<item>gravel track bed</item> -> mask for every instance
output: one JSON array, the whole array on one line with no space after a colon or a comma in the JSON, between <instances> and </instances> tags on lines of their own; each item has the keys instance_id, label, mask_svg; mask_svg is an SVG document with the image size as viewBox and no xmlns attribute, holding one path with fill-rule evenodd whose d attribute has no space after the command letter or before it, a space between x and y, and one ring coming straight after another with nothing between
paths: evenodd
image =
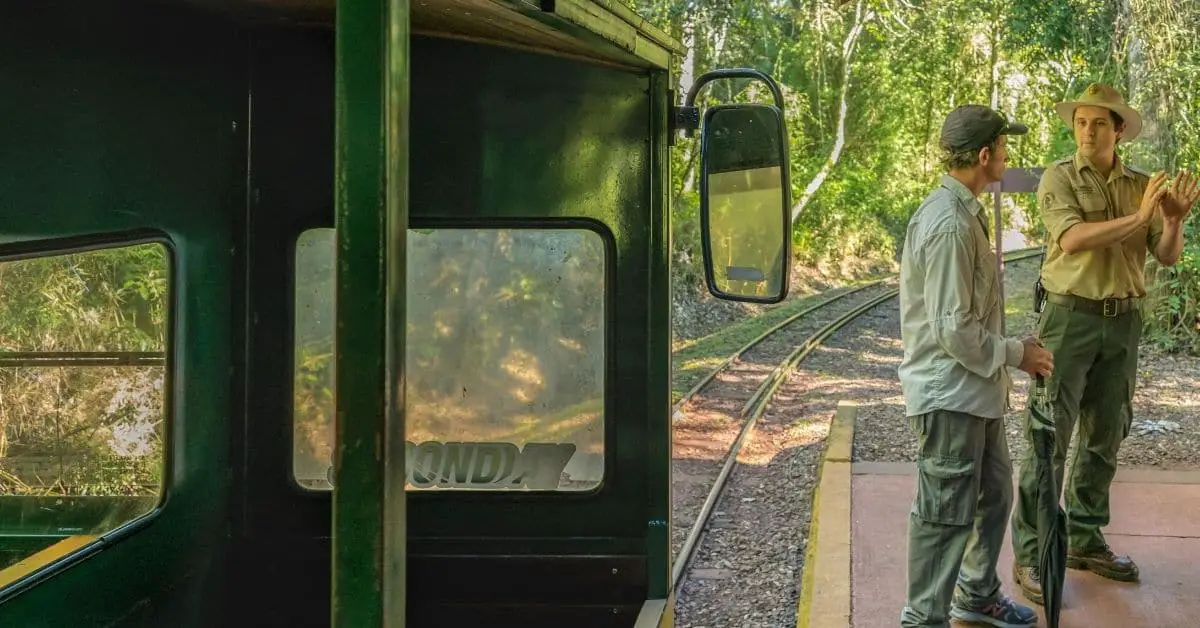
<instances>
[{"instance_id":1,"label":"gravel track bed","mask_svg":"<svg viewBox=\"0 0 1200 628\"><path fill-rule=\"evenodd\" d=\"M1140 353L1134 403L1134 418L1131 433L1122 445L1118 460L1123 466L1189 470L1200 470L1200 383L1200 358L1165 354L1143 344ZM905 421L903 399L896 373L903 351L899 338L898 302L891 302L883 328L864 331L865 337L848 340L849 334L839 334L826 344L844 350L845 360L830 375L836 378L851 374L878 393L860 398L854 445L854 461L915 462L916 439ZM1033 333L1037 318L1028 310L1041 258L1007 263L1004 288L1010 314L1007 320L1007 336L1024 337ZM1019 370L1009 369L1015 383L1010 399L1012 409L1004 416L1011 456L1017 461L1026 453L1027 445L1022 428L1023 414L1027 406L1030 378Z\"/></svg>"},{"instance_id":2,"label":"gravel track bed","mask_svg":"<svg viewBox=\"0 0 1200 628\"><path fill-rule=\"evenodd\" d=\"M759 419L735 466L698 548L690 572L686 574L676 604L676 625L680 628L750 628L795 626L796 600L808 535L816 468L832 414L832 405L819 402L806 393L807 384L797 377L782 385L765 413Z\"/></svg>"},{"instance_id":3,"label":"gravel track bed","mask_svg":"<svg viewBox=\"0 0 1200 628\"><path fill-rule=\"evenodd\" d=\"M816 467L839 396L815 388L811 374L801 370L794 372L776 393L744 447L699 546L676 603L676 626L690 628L794 626L798 590L806 547ZM683 411L687 414L677 422L674 493L676 515L674 552L678 552L720 467L724 455L742 424L736 414L757 385L800 341L834 319L878 296L896 284L892 281L861 292L811 314L768 341L745 359L767 364L743 395L712 387ZM714 451L712 461L680 458L681 445L696 447L680 437L700 419L698 409L728 403L723 419L727 432L705 434Z\"/></svg>"},{"instance_id":4,"label":"gravel track bed","mask_svg":"<svg viewBox=\"0 0 1200 628\"><path fill-rule=\"evenodd\" d=\"M895 284L894 280L855 293L809 314L768 338L735 361L703 390L680 409L673 421L672 501L673 507L672 554L677 556L719 472L729 448L736 438L743 424L739 413L757 388L780 362L801 342L821 327L845 313L880 295ZM759 420L758 429L762 429L766 422L766 415ZM785 393L786 383L776 394Z\"/></svg>"},{"instance_id":5,"label":"gravel track bed","mask_svg":"<svg viewBox=\"0 0 1200 628\"><path fill-rule=\"evenodd\" d=\"M682 628L793 628L810 522L816 467L838 400L855 400L859 404L853 456L856 461L913 462L916 442L904 416L904 403L896 371L902 357L897 299L882 303L830 337L802 362L778 391L738 460L680 591L676 605L676 625ZM741 424L738 412L760 382L799 341L825 323L896 285L893 281L851 296L795 325L757 347L683 409L676 421L673 491L675 526L673 549L677 554ZM1121 450L1120 464L1200 470L1200 382L1200 359L1162 354L1143 347L1139 366L1133 431ZM1028 308L1040 257L1006 264L1005 293L1008 300L1008 336L1031 335L1036 320ZM1012 456L1019 459L1026 447L1020 425L1027 398L1029 377L1014 369L1013 408L1005 417Z\"/></svg>"}]
</instances>

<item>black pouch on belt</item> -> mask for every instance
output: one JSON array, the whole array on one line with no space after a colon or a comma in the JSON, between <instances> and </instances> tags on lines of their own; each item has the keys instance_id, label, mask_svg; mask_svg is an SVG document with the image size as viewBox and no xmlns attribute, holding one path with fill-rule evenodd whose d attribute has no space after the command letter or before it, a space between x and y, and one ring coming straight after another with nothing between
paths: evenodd
<instances>
[{"instance_id":1,"label":"black pouch on belt","mask_svg":"<svg viewBox=\"0 0 1200 628\"><path fill-rule=\"evenodd\" d=\"M1040 277L1039 277L1035 284L1033 294L1033 311L1040 314L1043 310L1046 302L1046 293Z\"/></svg>"},{"instance_id":2,"label":"black pouch on belt","mask_svg":"<svg viewBox=\"0 0 1200 628\"><path fill-rule=\"evenodd\" d=\"M1047 294L1044 288L1039 267L1039 273L1033 291L1033 309L1034 313L1040 314L1044 309ZM1041 261L1044 266L1046 251L1043 247Z\"/></svg>"}]
</instances>

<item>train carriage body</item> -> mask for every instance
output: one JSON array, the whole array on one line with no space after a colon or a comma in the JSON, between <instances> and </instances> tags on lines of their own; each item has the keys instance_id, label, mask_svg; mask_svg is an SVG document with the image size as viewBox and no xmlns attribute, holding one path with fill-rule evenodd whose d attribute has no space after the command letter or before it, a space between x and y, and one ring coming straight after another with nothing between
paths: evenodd
<instances>
[{"instance_id":1,"label":"train carriage body","mask_svg":"<svg viewBox=\"0 0 1200 628\"><path fill-rule=\"evenodd\" d=\"M418 2L58 2L8 2L0 10L1 111L7 131L0 152L0 545L0 624L7 626L248 626L669 625L670 612L670 289L669 148L680 114L671 66L682 47L612 0L433 0Z\"/></svg>"}]
</instances>

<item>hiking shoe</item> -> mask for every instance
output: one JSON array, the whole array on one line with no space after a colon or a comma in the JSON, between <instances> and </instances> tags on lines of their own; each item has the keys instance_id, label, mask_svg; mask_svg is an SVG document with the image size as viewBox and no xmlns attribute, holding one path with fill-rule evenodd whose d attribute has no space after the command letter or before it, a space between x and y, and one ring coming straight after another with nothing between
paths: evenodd
<instances>
[{"instance_id":1,"label":"hiking shoe","mask_svg":"<svg viewBox=\"0 0 1200 628\"><path fill-rule=\"evenodd\" d=\"M999 599L980 608L973 608L956 601L952 604L950 615L953 619L987 625L999 628L1036 628L1038 621L1037 613L1030 608L1017 603L1002 595Z\"/></svg>"},{"instance_id":2,"label":"hiking shoe","mask_svg":"<svg viewBox=\"0 0 1200 628\"><path fill-rule=\"evenodd\" d=\"M1022 566L1014 563L1013 568L1013 578L1015 582L1021 590L1024 596L1032 602L1039 605L1043 605L1043 595L1039 571L1037 567L1029 566Z\"/></svg>"},{"instance_id":3,"label":"hiking shoe","mask_svg":"<svg viewBox=\"0 0 1200 628\"><path fill-rule=\"evenodd\" d=\"M1114 580L1128 582L1137 582L1140 576L1139 569L1129 556L1117 556L1107 544L1099 548L1092 550L1084 550L1068 549L1066 566L1073 569L1092 571L1101 576Z\"/></svg>"}]
</instances>

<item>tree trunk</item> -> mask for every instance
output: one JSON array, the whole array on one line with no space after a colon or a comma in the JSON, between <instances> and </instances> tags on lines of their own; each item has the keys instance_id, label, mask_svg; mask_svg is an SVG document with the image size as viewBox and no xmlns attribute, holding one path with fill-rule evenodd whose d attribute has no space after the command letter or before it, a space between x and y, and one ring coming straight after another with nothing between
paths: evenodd
<instances>
[{"instance_id":1,"label":"tree trunk","mask_svg":"<svg viewBox=\"0 0 1200 628\"><path fill-rule=\"evenodd\" d=\"M872 10L864 10L864 0L857 0L854 21L848 30L842 46L842 68L838 110L834 143L830 155L806 188L792 209L791 220L794 224L839 160L845 144L845 129L848 106L848 96L850 85L852 61L858 39L865 27L877 14Z\"/></svg>"}]
</instances>

